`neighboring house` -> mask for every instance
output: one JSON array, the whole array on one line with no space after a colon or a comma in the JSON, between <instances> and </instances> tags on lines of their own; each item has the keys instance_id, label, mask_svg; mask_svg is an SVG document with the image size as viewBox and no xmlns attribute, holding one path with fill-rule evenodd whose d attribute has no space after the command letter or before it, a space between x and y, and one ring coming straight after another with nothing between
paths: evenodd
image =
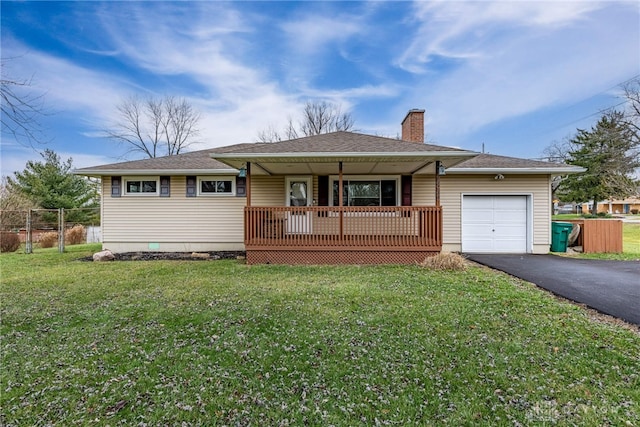
<instances>
[{"instance_id":1,"label":"neighboring house","mask_svg":"<svg viewBox=\"0 0 640 427\"><path fill-rule=\"evenodd\" d=\"M640 197L629 197L622 200L611 199L613 200L605 200L598 202L598 206L597 209L598 213L621 214L636 214L640 212ZM594 202L592 202L582 204L582 213L590 213Z\"/></svg>"},{"instance_id":2,"label":"neighboring house","mask_svg":"<svg viewBox=\"0 0 640 427\"><path fill-rule=\"evenodd\" d=\"M443 251L530 253L548 253L550 244L551 202L551 176L581 172L579 167L491 155L424 143L424 110L410 110L402 124L402 140L345 132L338 132L273 143L240 144L165 157L105 165L76 170L77 174L102 177L102 222L103 246L117 252L144 251L200 251L247 250L247 263L356 263L413 263L422 261L425 256Z\"/></svg>"}]
</instances>

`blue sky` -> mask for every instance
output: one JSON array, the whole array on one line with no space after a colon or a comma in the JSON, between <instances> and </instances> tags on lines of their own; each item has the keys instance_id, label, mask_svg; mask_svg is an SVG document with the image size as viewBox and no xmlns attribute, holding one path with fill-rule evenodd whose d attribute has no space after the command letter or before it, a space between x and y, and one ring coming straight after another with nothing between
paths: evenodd
<instances>
[{"instance_id":1,"label":"blue sky","mask_svg":"<svg viewBox=\"0 0 640 427\"><path fill-rule=\"evenodd\" d=\"M338 103L355 118L357 131L393 137L399 134L401 121L409 108L426 108L426 134L429 142L479 151L518 157L539 158L546 146L573 134L577 128L589 128L598 120L598 111L621 103L619 84L640 74L640 2L583 1L491 2L485 1L409 2L1 2L2 58L12 58L3 69L3 78L32 79L31 93L42 94L48 114L41 119L44 137L51 141L35 148L51 148L81 167L120 161L127 149L101 137L102 131L116 119L116 105L129 96L184 96L201 114L198 149L252 141L267 127L282 128L290 116L295 120L306 100L325 100ZM23 169L27 160L40 158L37 152L2 134L2 175Z\"/></svg>"}]
</instances>

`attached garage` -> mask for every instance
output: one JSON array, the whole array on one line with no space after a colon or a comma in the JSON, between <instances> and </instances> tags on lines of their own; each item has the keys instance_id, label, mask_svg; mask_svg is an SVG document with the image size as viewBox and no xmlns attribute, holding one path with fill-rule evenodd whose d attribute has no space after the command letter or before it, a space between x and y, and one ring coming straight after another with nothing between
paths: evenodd
<instances>
[{"instance_id":1,"label":"attached garage","mask_svg":"<svg viewBox=\"0 0 640 427\"><path fill-rule=\"evenodd\" d=\"M530 228L530 197L526 195L462 195L462 251L472 253L525 253L530 252Z\"/></svg>"}]
</instances>

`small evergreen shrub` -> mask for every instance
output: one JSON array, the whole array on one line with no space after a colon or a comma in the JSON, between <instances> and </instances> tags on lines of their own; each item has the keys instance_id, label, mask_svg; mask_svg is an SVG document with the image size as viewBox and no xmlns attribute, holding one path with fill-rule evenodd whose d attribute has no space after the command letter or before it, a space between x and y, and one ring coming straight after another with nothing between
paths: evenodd
<instances>
[{"instance_id":1,"label":"small evergreen shrub","mask_svg":"<svg viewBox=\"0 0 640 427\"><path fill-rule=\"evenodd\" d=\"M50 248L56 246L58 242L58 233L56 232L46 232L41 235L39 242L41 248Z\"/></svg>"},{"instance_id":2,"label":"small evergreen shrub","mask_svg":"<svg viewBox=\"0 0 640 427\"><path fill-rule=\"evenodd\" d=\"M84 226L80 225L77 225L65 231L65 242L70 245L74 245L84 243L86 239L86 231Z\"/></svg>"},{"instance_id":3,"label":"small evergreen shrub","mask_svg":"<svg viewBox=\"0 0 640 427\"><path fill-rule=\"evenodd\" d=\"M4 253L7 252L13 252L17 251L20 246L20 240L19 236L15 233L8 231L2 231L0 234L0 252Z\"/></svg>"}]
</instances>

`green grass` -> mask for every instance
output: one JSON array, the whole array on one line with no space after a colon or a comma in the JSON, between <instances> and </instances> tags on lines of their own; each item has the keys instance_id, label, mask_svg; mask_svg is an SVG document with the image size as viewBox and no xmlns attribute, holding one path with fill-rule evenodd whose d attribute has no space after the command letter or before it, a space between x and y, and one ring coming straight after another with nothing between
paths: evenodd
<instances>
[{"instance_id":1,"label":"green grass","mask_svg":"<svg viewBox=\"0 0 640 427\"><path fill-rule=\"evenodd\" d=\"M625 223L623 226L623 251L626 253L636 253L640 260L640 224Z\"/></svg>"},{"instance_id":2,"label":"green grass","mask_svg":"<svg viewBox=\"0 0 640 427\"><path fill-rule=\"evenodd\" d=\"M1 254L2 368L0 372L0 425L349 425L640 425L640 335L634 330L594 320L585 309L558 300L529 284L480 267L454 273L431 272L415 266L325 267L247 266L234 261L144 262L87 263L73 260L91 253L96 246L68 247L69 253Z\"/></svg>"},{"instance_id":3,"label":"green grass","mask_svg":"<svg viewBox=\"0 0 640 427\"><path fill-rule=\"evenodd\" d=\"M556 221L557 220L579 219L581 219L583 218L581 214L559 214L557 215L552 215L552 220Z\"/></svg>"}]
</instances>

